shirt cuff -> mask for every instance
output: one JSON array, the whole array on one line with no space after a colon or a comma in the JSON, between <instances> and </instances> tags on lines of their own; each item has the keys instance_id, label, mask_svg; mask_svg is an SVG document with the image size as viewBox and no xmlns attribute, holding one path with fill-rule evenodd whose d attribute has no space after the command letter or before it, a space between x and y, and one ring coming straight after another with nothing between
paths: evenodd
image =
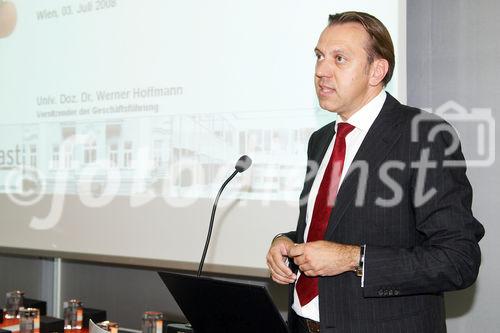
<instances>
[{"instance_id":1,"label":"shirt cuff","mask_svg":"<svg viewBox=\"0 0 500 333\"><path fill-rule=\"evenodd\" d=\"M361 283L361 287L364 287L364 283L365 271L366 263L365 259L366 255L366 245L362 245L364 248L364 254L362 258L360 260L363 262L362 269Z\"/></svg>"}]
</instances>

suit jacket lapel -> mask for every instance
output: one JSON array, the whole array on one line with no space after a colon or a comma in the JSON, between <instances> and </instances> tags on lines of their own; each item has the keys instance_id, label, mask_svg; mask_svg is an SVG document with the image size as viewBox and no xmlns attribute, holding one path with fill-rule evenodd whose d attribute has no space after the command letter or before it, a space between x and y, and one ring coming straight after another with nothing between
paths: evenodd
<instances>
[{"instance_id":1,"label":"suit jacket lapel","mask_svg":"<svg viewBox=\"0 0 500 333\"><path fill-rule=\"evenodd\" d=\"M313 171L313 176L306 184L305 193L309 194L310 191L315 178L316 178L318 169L335 134L335 122L333 122L328 125L327 129L325 136L321 140L317 140L318 147L315 147L309 158L310 162L314 162L316 167Z\"/></svg>"},{"instance_id":2,"label":"suit jacket lapel","mask_svg":"<svg viewBox=\"0 0 500 333\"><path fill-rule=\"evenodd\" d=\"M375 120L364 139L358 151L338 192L335 205L330 216L329 223L325 235L325 239L330 239L335 229L341 221L343 215L355 197L359 181L359 177L357 172L351 172L355 166L355 161L367 161L371 173L382 163L392 147L396 142L401 134L400 131L393 130L399 123L398 112L401 112L398 107L401 104L388 93L387 98L378 117Z\"/></svg>"},{"instance_id":3,"label":"suit jacket lapel","mask_svg":"<svg viewBox=\"0 0 500 333\"><path fill-rule=\"evenodd\" d=\"M335 133L335 122L332 122L324 128L325 132L316 139L312 140L310 150L308 158L308 163L313 163L317 167L307 171L312 174L312 177L304 183L304 187L301 194L300 199L303 204L300 205L300 210L299 223L297 227L297 241L300 243L304 242L304 233L306 225L307 201L313 183L317 175L317 171L332 140Z\"/></svg>"}]
</instances>

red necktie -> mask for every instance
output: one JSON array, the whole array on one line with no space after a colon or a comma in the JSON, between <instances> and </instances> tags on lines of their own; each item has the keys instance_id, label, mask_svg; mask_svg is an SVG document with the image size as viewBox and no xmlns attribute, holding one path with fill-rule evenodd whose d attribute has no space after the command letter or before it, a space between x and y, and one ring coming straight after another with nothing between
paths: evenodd
<instances>
[{"instance_id":1,"label":"red necktie","mask_svg":"<svg viewBox=\"0 0 500 333\"><path fill-rule=\"evenodd\" d=\"M312 219L308 234L307 242L317 241L323 239L337 194L345 158L346 146L345 138L355 127L347 123L339 123L333 150L332 154L324 173L315 202ZM296 284L296 288L301 307L307 304L318 295L318 277L311 277L301 274Z\"/></svg>"}]
</instances>

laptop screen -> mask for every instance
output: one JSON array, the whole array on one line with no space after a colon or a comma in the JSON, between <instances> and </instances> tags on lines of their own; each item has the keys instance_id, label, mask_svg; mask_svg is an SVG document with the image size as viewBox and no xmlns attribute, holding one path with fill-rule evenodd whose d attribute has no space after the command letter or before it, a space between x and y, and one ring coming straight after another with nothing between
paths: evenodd
<instances>
[{"instance_id":1,"label":"laptop screen","mask_svg":"<svg viewBox=\"0 0 500 333\"><path fill-rule=\"evenodd\" d=\"M249 333L266 332L285 333L289 330L265 287L246 283L233 282L204 277L197 278L196 276L166 272L159 272L160 276L171 293L196 333L227 332Z\"/></svg>"}]
</instances>

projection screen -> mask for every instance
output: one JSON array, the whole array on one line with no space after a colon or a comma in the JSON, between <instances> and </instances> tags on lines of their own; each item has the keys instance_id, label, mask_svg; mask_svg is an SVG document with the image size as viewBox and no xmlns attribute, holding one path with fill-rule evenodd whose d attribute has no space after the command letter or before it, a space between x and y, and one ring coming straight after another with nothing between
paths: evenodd
<instances>
[{"instance_id":1,"label":"projection screen","mask_svg":"<svg viewBox=\"0 0 500 333\"><path fill-rule=\"evenodd\" d=\"M213 201L219 187L234 169L234 164L240 155L247 154L254 160L252 167L229 183L221 199L205 268L209 271L260 276L266 276L265 253L274 234L294 229L298 212L298 197L305 173L307 140L314 130L335 119L335 115L319 109L313 87L314 47L330 13L348 10L367 11L379 17L389 29L395 43L397 68L388 90L404 103L406 97L405 44L405 1L243 1L99 0L93 1L57 0L51 1L7 0L0 3L0 247L4 251L137 265L194 269L201 256Z\"/></svg>"}]
</instances>

